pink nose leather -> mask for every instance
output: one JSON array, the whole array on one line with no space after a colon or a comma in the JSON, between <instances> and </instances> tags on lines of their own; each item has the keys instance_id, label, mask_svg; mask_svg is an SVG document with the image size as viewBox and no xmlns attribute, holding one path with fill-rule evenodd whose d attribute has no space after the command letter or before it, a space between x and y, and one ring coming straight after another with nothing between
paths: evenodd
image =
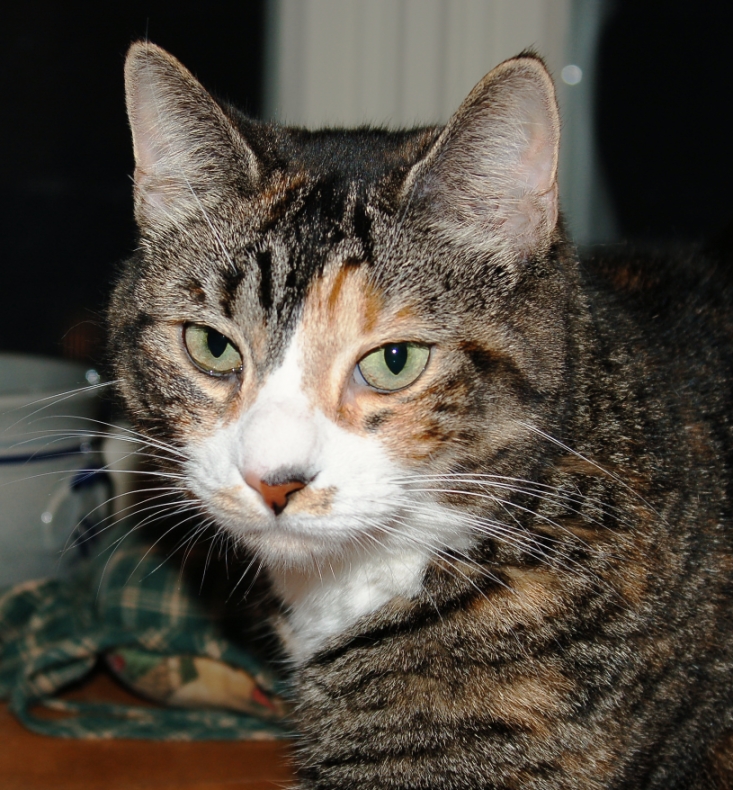
<instances>
[{"instance_id":1,"label":"pink nose leather","mask_svg":"<svg viewBox=\"0 0 733 790\"><path fill-rule=\"evenodd\" d=\"M267 506L277 515L284 510L287 504L289 495L294 492L305 488L306 483L298 480L287 481L277 485L269 485L258 478L256 474L249 472L244 475L245 483L259 493Z\"/></svg>"}]
</instances>

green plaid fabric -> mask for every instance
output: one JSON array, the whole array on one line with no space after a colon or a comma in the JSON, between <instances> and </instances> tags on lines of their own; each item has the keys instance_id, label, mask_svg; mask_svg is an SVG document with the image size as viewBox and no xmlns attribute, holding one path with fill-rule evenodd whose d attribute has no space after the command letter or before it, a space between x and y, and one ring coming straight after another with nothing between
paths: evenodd
<instances>
[{"instance_id":1,"label":"green plaid fabric","mask_svg":"<svg viewBox=\"0 0 733 790\"><path fill-rule=\"evenodd\" d=\"M121 542L115 541L72 580L47 579L23 583L0 591L0 698L8 699L11 710L28 728L43 734L90 739L119 738L145 738L169 740L221 739L266 739L284 736L282 686L265 658L251 647L262 647L263 637L251 637L258 613L242 606L242 594L231 594L235 584L226 579L226 571L211 566L211 558L186 558L187 569L130 531ZM180 709L158 706L133 706L62 701L56 695L66 686L85 677L100 659L113 654L117 660L134 658L137 667L176 657L180 666L192 668L196 657L207 658L244 672L251 678L253 692L249 713L220 709ZM51 719L33 714L36 705L67 713Z\"/></svg>"}]
</instances>

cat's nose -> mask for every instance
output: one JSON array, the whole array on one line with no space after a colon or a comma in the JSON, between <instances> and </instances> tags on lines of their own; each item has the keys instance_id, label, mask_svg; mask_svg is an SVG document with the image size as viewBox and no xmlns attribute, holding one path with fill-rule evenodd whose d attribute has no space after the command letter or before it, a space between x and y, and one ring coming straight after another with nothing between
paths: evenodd
<instances>
[{"instance_id":1,"label":"cat's nose","mask_svg":"<svg viewBox=\"0 0 733 790\"><path fill-rule=\"evenodd\" d=\"M306 487L308 480L298 475L291 475L269 478L269 482L262 479L254 472L247 472L244 476L245 483L259 493L268 508L272 510L275 515L279 515L284 510L288 503L288 499L291 494Z\"/></svg>"}]
</instances>

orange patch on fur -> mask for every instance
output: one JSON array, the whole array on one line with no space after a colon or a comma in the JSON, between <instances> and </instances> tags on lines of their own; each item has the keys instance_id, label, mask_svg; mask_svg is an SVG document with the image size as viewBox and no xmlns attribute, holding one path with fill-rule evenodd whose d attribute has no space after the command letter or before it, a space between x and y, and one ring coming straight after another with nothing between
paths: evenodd
<instances>
[{"instance_id":1,"label":"orange patch on fur","mask_svg":"<svg viewBox=\"0 0 733 790\"><path fill-rule=\"evenodd\" d=\"M287 512L289 515L302 513L315 516L324 516L330 514L336 490L335 487L317 488L306 486L306 487L291 494L288 500L288 505Z\"/></svg>"},{"instance_id":2,"label":"orange patch on fur","mask_svg":"<svg viewBox=\"0 0 733 790\"><path fill-rule=\"evenodd\" d=\"M549 663L536 665L536 674L521 677L502 685L499 692L486 699L487 712L496 719L540 735L549 733L556 717L564 706L564 699L573 687L572 682Z\"/></svg>"},{"instance_id":3,"label":"orange patch on fur","mask_svg":"<svg viewBox=\"0 0 733 790\"><path fill-rule=\"evenodd\" d=\"M333 414L336 406L340 403L342 388L362 352L365 340L373 330L375 317L381 313L383 297L368 284L363 266L342 265L314 282L305 301L303 320L303 346L305 353L304 385L325 413Z\"/></svg>"},{"instance_id":4,"label":"orange patch on fur","mask_svg":"<svg viewBox=\"0 0 733 790\"><path fill-rule=\"evenodd\" d=\"M304 388L311 402L332 420L361 435L370 435L380 429L369 430L369 418L382 415L388 428L381 432L380 439L399 459L416 465L434 456L446 439L444 432L437 430L432 407L421 397L435 381L434 374L440 366L432 353L426 370L417 382L392 393L378 392L354 380L355 365L369 352L391 342L429 342L424 333L429 331L416 309L402 303L393 307L388 296L373 285L369 279L370 269L365 265L348 261L335 264L312 284L304 305L301 340L304 356Z\"/></svg>"},{"instance_id":5,"label":"orange patch on fur","mask_svg":"<svg viewBox=\"0 0 733 790\"><path fill-rule=\"evenodd\" d=\"M353 374L354 367L367 352L385 343L408 339L414 319L411 311L401 308L399 317L387 311L385 296L369 282L367 267L348 261L336 266L313 283L305 301L302 324L305 361L304 386L319 407L333 418L340 416L350 422L359 420L364 410L351 399L342 397L346 386Z\"/></svg>"},{"instance_id":6,"label":"orange patch on fur","mask_svg":"<svg viewBox=\"0 0 733 790\"><path fill-rule=\"evenodd\" d=\"M258 194L255 211L260 214L259 220L266 224L271 224L282 217L287 206L290 195L309 183L307 175L302 171L291 175L276 173Z\"/></svg>"},{"instance_id":7,"label":"orange patch on fur","mask_svg":"<svg viewBox=\"0 0 733 790\"><path fill-rule=\"evenodd\" d=\"M518 625L534 626L544 620L561 614L567 605L563 595L565 588L552 570L545 568L520 568L507 566L502 569L502 575L507 578L508 588L498 588L488 595L475 597L472 607L473 611L481 616L486 617L494 627L503 632L509 632Z\"/></svg>"},{"instance_id":8,"label":"orange patch on fur","mask_svg":"<svg viewBox=\"0 0 733 790\"><path fill-rule=\"evenodd\" d=\"M570 454L561 458L556 465L565 472L585 475L590 476L603 476L606 474L601 466L594 463L580 456L574 454Z\"/></svg>"}]
</instances>

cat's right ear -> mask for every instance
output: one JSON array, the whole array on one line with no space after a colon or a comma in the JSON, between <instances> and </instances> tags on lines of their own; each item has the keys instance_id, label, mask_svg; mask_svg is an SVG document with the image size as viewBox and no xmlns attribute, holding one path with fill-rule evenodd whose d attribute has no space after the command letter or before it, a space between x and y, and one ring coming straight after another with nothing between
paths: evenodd
<instances>
[{"instance_id":1,"label":"cat's right ear","mask_svg":"<svg viewBox=\"0 0 733 790\"><path fill-rule=\"evenodd\" d=\"M217 202L222 194L237 181L251 186L257 181L258 169L256 158L220 107L186 68L167 52L148 42L136 42L130 47L125 64L125 82L127 109L133 140L135 163L135 215L140 227L164 228L205 212Z\"/></svg>"}]
</instances>

